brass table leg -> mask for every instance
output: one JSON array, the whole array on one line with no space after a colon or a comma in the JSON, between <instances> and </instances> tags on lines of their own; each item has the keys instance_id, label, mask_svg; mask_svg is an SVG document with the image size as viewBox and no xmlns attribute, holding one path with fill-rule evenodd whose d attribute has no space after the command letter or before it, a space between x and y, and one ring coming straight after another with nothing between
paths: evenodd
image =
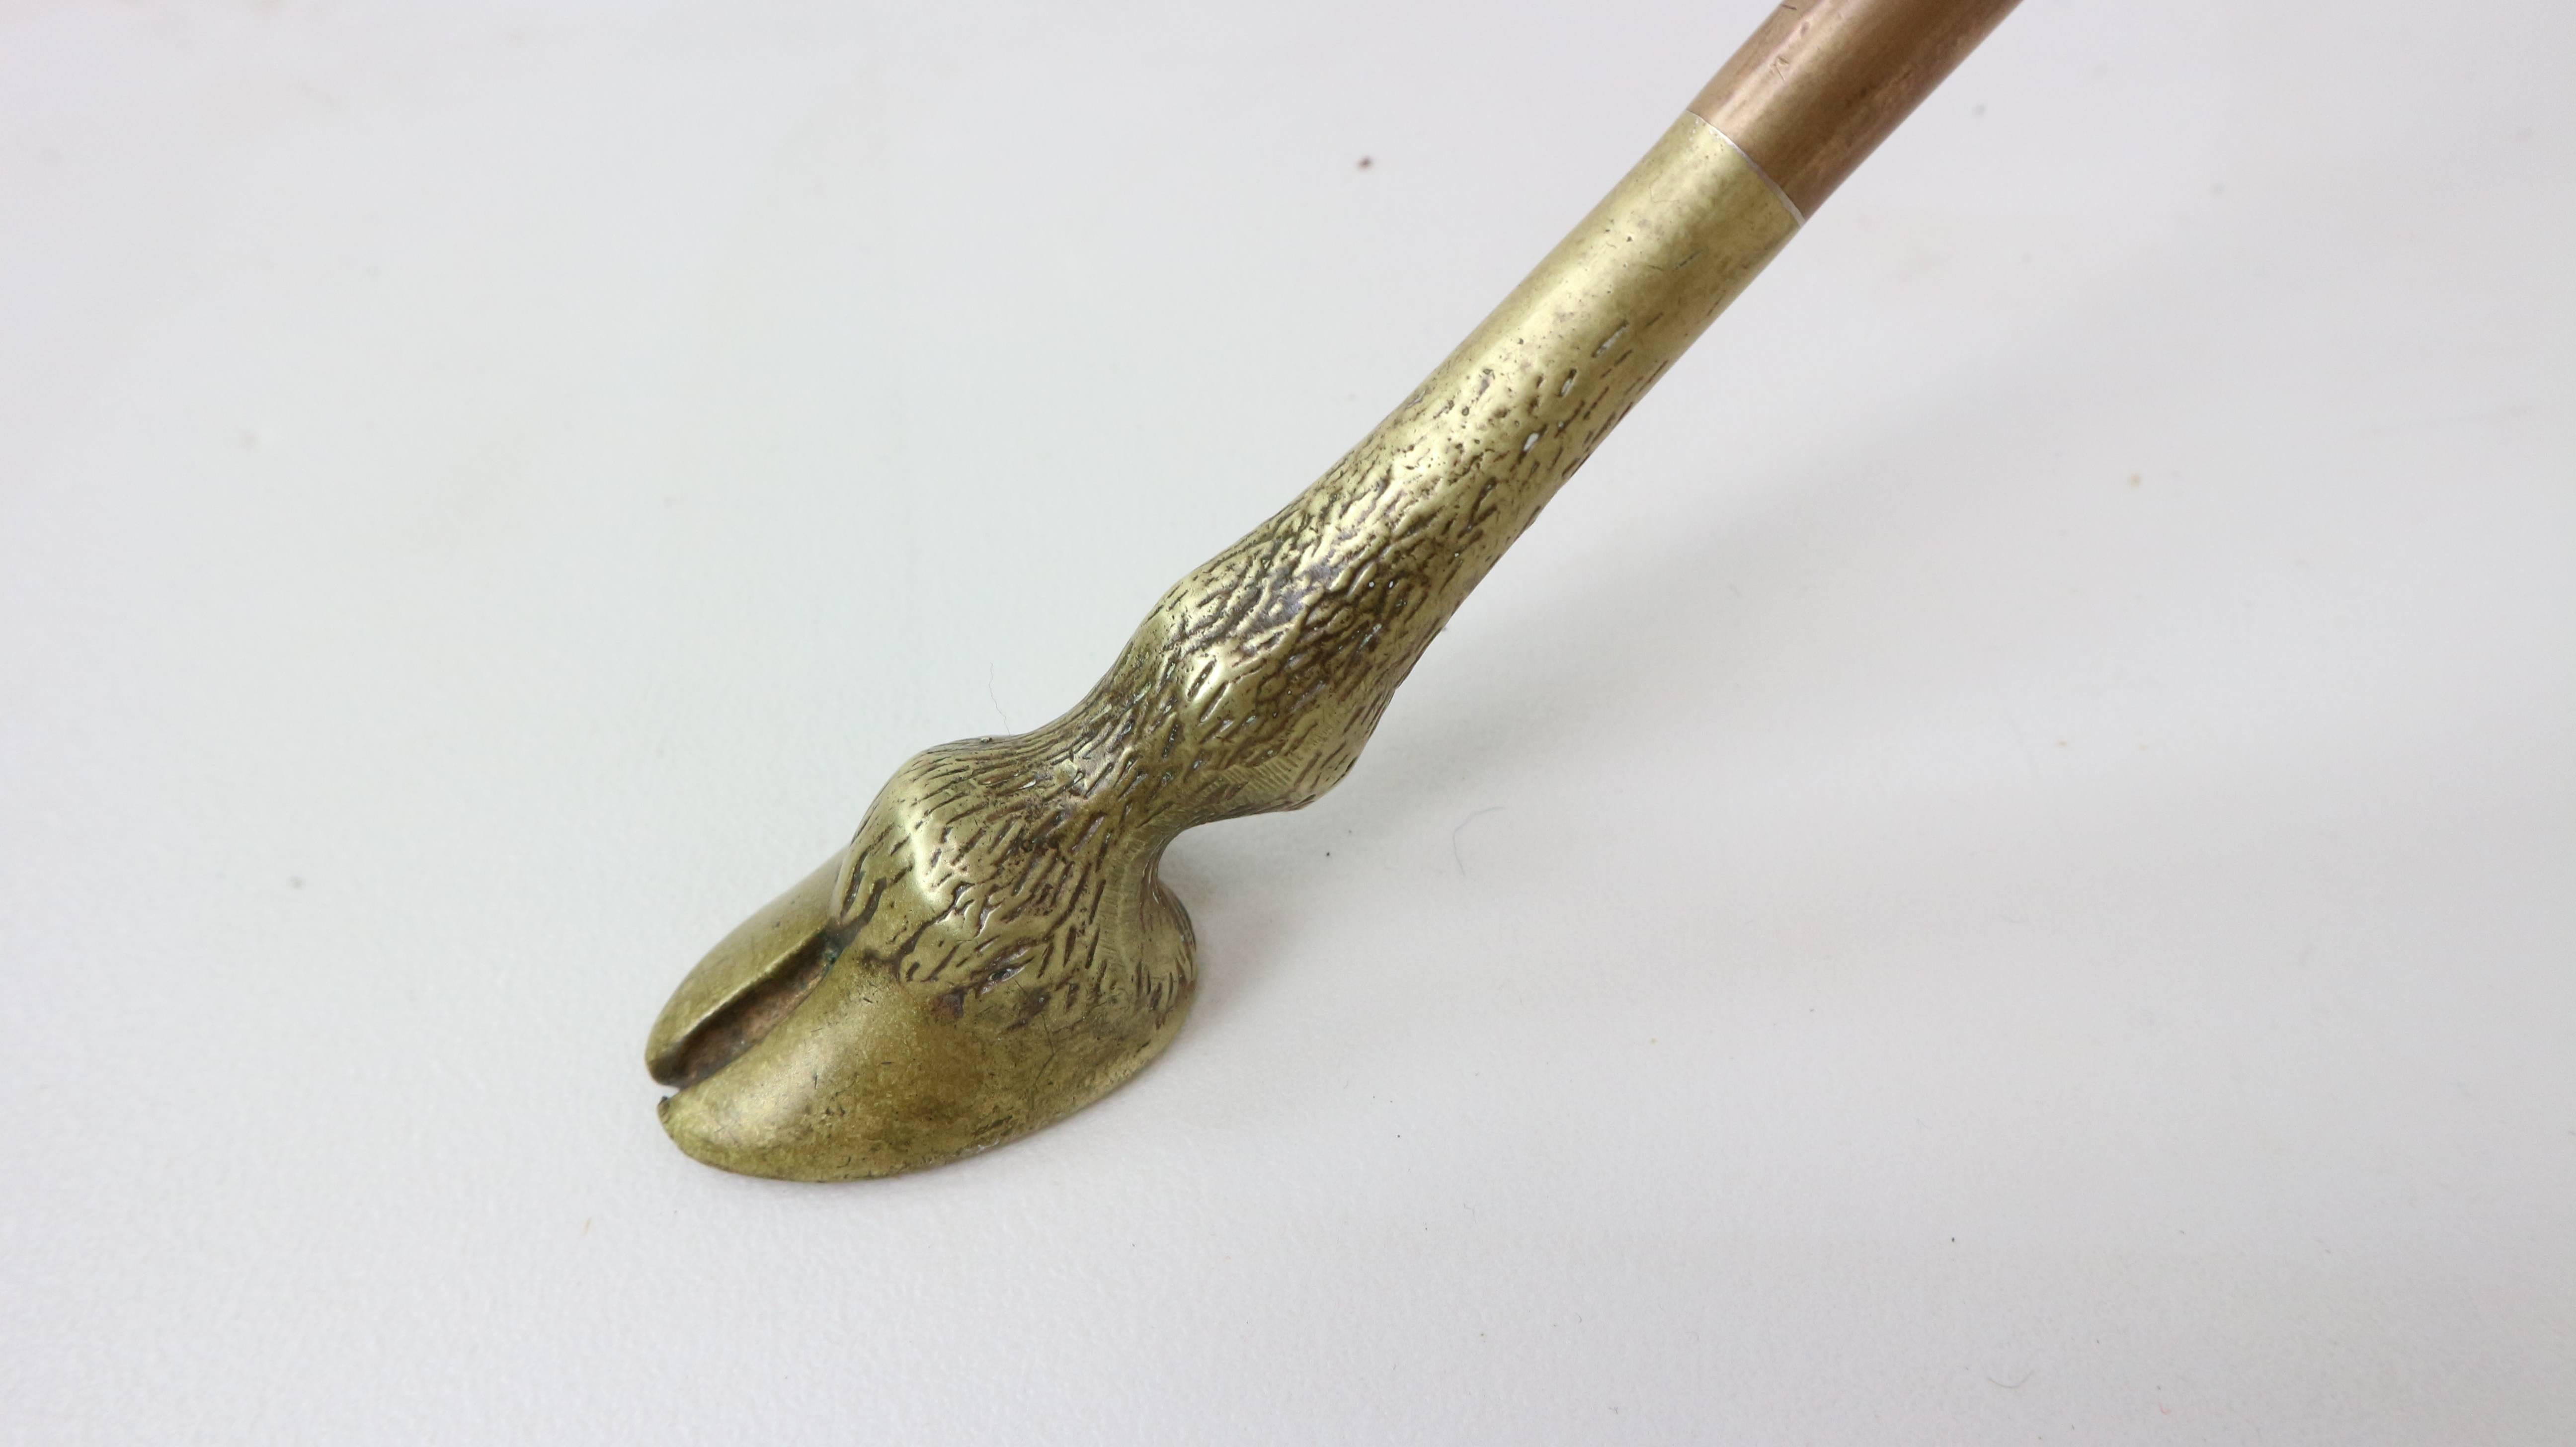
<instances>
[{"instance_id":1,"label":"brass table leg","mask_svg":"<svg viewBox=\"0 0 2576 1447\"><path fill-rule=\"evenodd\" d=\"M1948 68L2011 0L1817 0L1755 36L1753 78L1825 120L1803 131L1753 107L1739 123L1784 134L1758 162L1706 116L1730 114L1705 95L1471 336L1371 434L1284 510L1169 590L1089 695L1059 719L1024 735L966 740L919 753L883 788L847 848L722 942L683 982L653 1028L647 1058L655 1079L680 1088L661 1110L668 1133L692 1157L738 1172L810 1180L879 1176L941 1163L1017 1138L1100 1098L1156 1056L1182 1024L1195 980L1188 916L1156 875L1162 851L1184 828L1313 802L1345 776L1405 675L1468 593L1627 412L1798 229L1803 210L1775 174L1823 195ZM1919 32L1949 48L1870 135L1837 110L1858 46L1867 80ZM1785 84L1804 65L1825 80Z\"/></svg>"}]
</instances>

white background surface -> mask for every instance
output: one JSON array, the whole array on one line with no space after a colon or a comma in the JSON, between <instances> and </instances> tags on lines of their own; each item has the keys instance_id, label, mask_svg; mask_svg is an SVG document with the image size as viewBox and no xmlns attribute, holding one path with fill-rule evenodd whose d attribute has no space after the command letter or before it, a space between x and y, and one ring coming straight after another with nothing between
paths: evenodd
<instances>
[{"instance_id":1,"label":"white background surface","mask_svg":"<svg viewBox=\"0 0 2576 1447\"><path fill-rule=\"evenodd\" d=\"M1150 6L14 4L0 17L0 1409L25 1442L2567 1442L2576 1430L2576 460L2570 413L2576 21L2564 6L2028 4L1859 176L1567 491L1428 657L1350 782L1313 810L1191 834L1168 865L1203 940L1199 1011L1165 1060L1102 1105L1019 1146L914 1179L819 1189L722 1176L662 1140L639 1050L659 1002L704 946L841 842L896 761L929 742L1039 723L1080 694L1164 586L1272 511L1392 405L1649 143L1762 13L1759 4Z\"/></svg>"}]
</instances>

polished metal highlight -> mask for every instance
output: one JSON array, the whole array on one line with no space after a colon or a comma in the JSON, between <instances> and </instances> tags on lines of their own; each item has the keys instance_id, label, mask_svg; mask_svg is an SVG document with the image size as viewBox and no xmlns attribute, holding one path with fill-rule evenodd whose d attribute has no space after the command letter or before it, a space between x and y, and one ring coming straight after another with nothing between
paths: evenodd
<instances>
[{"instance_id":1,"label":"polished metal highlight","mask_svg":"<svg viewBox=\"0 0 2576 1447\"><path fill-rule=\"evenodd\" d=\"M662 1104L665 1129L693 1157L737 1172L809 1180L880 1176L945 1162L1017 1138L1098 1099L1154 1058L1180 1026L1195 985L1191 925L1156 871L1169 840L1198 823L1309 804L1345 776L1405 675L1471 589L1641 396L1797 230L1798 212L1728 139L1687 113L1526 281L1377 429L1284 510L1169 591L1092 692L1058 720L1024 735L966 740L918 754L884 787L847 848L720 944L682 983L652 1031L647 1060L656 1079L681 1088Z\"/></svg>"}]
</instances>

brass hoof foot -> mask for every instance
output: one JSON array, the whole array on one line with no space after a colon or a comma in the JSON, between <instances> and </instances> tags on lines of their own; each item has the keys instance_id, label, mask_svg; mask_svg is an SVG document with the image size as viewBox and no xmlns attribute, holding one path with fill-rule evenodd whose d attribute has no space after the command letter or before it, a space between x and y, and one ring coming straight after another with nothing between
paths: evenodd
<instances>
[{"instance_id":1,"label":"brass hoof foot","mask_svg":"<svg viewBox=\"0 0 2576 1447\"><path fill-rule=\"evenodd\" d=\"M1795 230L1797 213L1727 140L1689 116L1414 395L1304 495L1167 593L1089 698L1032 734L949 745L915 757L881 793L849 850L727 938L688 978L656 1024L648 1059L656 1079L682 1088L662 1108L667 1131L694 1158L742 1173L810 1180L879 1176L944 1162L1016 1138L1088 1104L1136 1072L1169 1042L1191 998L1193 946L1185 915L1155 876L1164 846L1186 827L1311 802L1345 776L1398 685L1475 583L1656 378Z\"/></svg>"},{"instance_id":2,"label":"brass hoof foot","mask_svg":"<svg viewBox=\"0 0 2576 1447\"><path fill-rule=\"evenodd\" d=\"M1153 872L1162 842L1107 827L1126 801L1072 796L1054 766L1026 758L1035 736L946 746L916 757L884 788L851 847L735 931L693 970L657 1021L647 1052L653 1077L680 1090L661 1105L664 1129L690 1157L740 1174L817 1181L883 1176L951 1161L1017 1138L1083 1108L1132 1076L1168 1044L1184 1018L1195 978L1187 917Z\"/></svg>"}]
</instances>

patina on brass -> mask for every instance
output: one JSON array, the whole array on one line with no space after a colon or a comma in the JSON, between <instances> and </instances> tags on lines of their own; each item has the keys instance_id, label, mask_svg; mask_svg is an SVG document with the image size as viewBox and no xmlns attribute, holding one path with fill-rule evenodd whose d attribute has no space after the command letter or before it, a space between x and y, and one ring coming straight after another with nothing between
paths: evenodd
<instances>
[{"instance_id":1,"label":"patina on brass","mask_svg":"<svg viewBox=\"0 0 2576 1447\"><path fill-rule=\"evenodd\" d=\"M1309 804L1344 777L1403 678L1461 601L1619 420L1798 228L1796 212L1723 135L1688 114L1413 395L1298 500L1167 593L1099 684L1066 715L1028 734L953 743L918 754L884 787L848 848L719 945L686 979L654 1027L647 1056L655 1078L681 1088L662 1108L671 1137L698 1160L752 1174L812 1180L888 1175L980 1151L1062 1118L1128 1079L1168 1043L1188 1007L1195 978L1189 921L1155 871L1168 841L1198 823Z\"/></svg>"},{"instance_id":2,"label":"patina on brass","mask_svg":"<svg viewBox=\"0 0 2576 1447\"><path fill-rule=\"evenodd\" d=\"M812 1181L880 1176L945 1162L1021 1136L1096 1100L1152 1060L1179 1027L1195 984L1190 924L1156 871L1168 842L1194 824L1309 804L1347 773L1401 681L1466 595L1613 427L1860 160L1998 20L2013 0L1809 0L1784 6L1627 177L1414 394L1290 506L1168 592L1103 679L1071 712L1030 734L953 743L915 756L880 793L849 846L718 945L682 983L652 1030L647 1060L655 1079L680 1088L661 1109L668 1134L693 1157L734 1171Z\"/></svg>"}]
</instances>

